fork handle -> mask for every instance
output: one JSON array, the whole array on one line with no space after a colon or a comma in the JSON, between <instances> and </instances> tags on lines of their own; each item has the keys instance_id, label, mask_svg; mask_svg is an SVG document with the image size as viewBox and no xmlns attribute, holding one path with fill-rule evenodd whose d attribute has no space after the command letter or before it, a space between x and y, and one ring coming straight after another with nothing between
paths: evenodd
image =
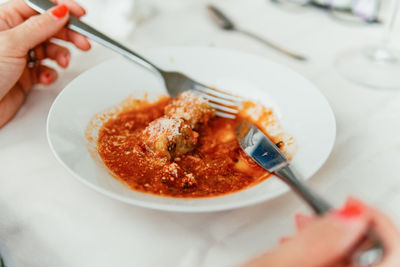
<instances>
[{"instance_id":1,"label":"fork handle","mask_svg":"<svg viewBox=\"0 0 400 267\"><path fill-rule=\"evenodd\" d=\"M283 181L287 184L300 196L308 203L317 214L321 215L331 210L332 206L326 202L323 198L314 191L295 175L288 165L278 170L274 173ZM351 254L351 261L358 267L370 267L375 265L381 261L384 255L384 248L381 241L377 235L373 230L369 230L364 237Z\"/></svg>"},{"instance_id":2,"label":"fork handle","mask_svg":"<svg viewBox=\"0 0 400 267\"><path fill-rule=\"evenodd\" d=\"M331 210L332 206L326 202L323 198L314 191L310 189L310 187L305 184L302 180L298 179L289 166L286 166L274 172L278 177L292 188L299 196L303 198L312 209L318 214L323 214Z\"/></svg>"},{"instance_id":3,"label":"fork handle","mask_svg":"<svg viewBox=\"0 0 400 267\"><path fill-rule=\"evenodd\" d=\"M307 59L305 56L295 53L284 48L272 42L253 33L245 30L239 29L235 29L236 31L248 36L258 41L283 54L293 58L300 61L307 61Z\"/></svg>"},{"instance_id":4,"label":"fork handle","mask_svg":"<svg viewBox=\"0 0 400 267\"><path fill-rule=\"evenodd\" d=\"M81 21L76 17L72 15L70 15L68 27L72 30L81 34L109 48L131 60L145 68L158 74L162 76L162 70L151 62L128 48L104 34L92 27L85 23ZM47 10L57 5L48 0L25 0L28 6L40 13L43 13Z\"/></svg>"}]
</instances>

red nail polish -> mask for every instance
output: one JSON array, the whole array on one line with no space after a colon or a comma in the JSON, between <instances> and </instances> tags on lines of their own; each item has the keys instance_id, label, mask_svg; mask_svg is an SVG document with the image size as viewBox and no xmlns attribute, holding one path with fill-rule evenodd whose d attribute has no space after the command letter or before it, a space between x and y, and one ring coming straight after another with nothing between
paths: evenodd
<instances>
[{"instance_id":1,"label":"red nail polish","mask_svg":"<svg viewBox=\"0 0 400 267\"><path fill-rule=\"evenodd\" d=\"M356 218L362 215L363 214L365 209L363 204L357 200L353 199L354 198L349 198L346 202L343 208L335 212L335 216L336 215L340 217L348 219L355 218Z\"/></svg>"},{"instance_id":2,"label":"red nail polish","mask_svg":"<svg viewBox=\"0 0 400 267\"><path fill-rule=\"evenodd\" d=\"M51 74L47 73L45 73L44 76L47 82L50 82L52 77L51 78Z\"/></svg>"},{"instance_id":3,"label":"red nail polish","mask_svg":"<svg viewBox=\"0 0 400 267\"><path fill-rule=\"evenodd\" d=\"M51 14L55 17L59 19L60 19L66 16L66 15L68 11L68 9L66 5L62 4L61 4L57 6L51 10Z\"/></svg>"}]
</instances>

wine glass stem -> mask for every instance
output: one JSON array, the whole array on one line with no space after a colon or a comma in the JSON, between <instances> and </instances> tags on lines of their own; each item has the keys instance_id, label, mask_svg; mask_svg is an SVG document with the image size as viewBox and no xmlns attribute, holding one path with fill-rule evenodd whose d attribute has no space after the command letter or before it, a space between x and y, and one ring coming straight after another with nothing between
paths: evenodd
<instances>
[{"instance_id":1,"label":"wine glass stem","mask_svg":"<svg viewBox=\"0 0 400 267\"><path fill-rule=\"evenodd\" d=\"M400 0L392 0L389 7L389 15L382 38L381 43L375 49L367 51L367 54L371 60L377 63L386 63L384 64L396 62L399 60L396 55L389 47L389 44L391 40L391 37L396 19L400 5Z\"/></svg>"},{"instance_id":2,"label":"wine glass stem","mask_svg":"<svg viewBox=\"0 0 400 267\"><path fill-rule=\"evenodd\" d=\"M391 11L390 12L390 16L386 25L385 30L382 41L383 47L387 47L387 46L391 40L391 36L394 26L400 5L400 0L394 0L392 6L390 7Z\"/></svg>"}]
</instances>

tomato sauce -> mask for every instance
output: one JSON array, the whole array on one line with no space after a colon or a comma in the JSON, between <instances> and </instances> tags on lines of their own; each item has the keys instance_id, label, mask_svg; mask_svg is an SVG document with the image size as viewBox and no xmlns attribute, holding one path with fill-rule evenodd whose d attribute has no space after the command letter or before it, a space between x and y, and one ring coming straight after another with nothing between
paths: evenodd
<instances>
[{"instance_id":1,"label":"tomato sauce","mask_svg":"<svg viewBox=\"0 0 400 267\"><path fill-rule=\"evenodd\" d=\"M157 156L146 148L140 136L147 125L154 120L164 115L164 107L171 102L171 98L165 97L153 103L145 101L136 101L134 108L124 110L104 123L99 131L97 142L97 150L104 163L114 176L123 181L133 190L164 196L190 198L209 197L222 195L242 190L265 180L270 174L259 166L241 150L235 134L236 127L241 120L250 118L243 112L235 120L218 117L213 118L205 125L201 125L197 130L199 137L195 149L188 153L172 159ZM177 168L182 172L187 173L196 180L194 184L185 182L180 183L165 178L166 169ZM257 121L264 123L271 121L272 111L264 109L264 120ZM275 138L274 142L282 144L282 140ZM251 103L243 105L254 107Z\"/></svg>"}]
</instances>

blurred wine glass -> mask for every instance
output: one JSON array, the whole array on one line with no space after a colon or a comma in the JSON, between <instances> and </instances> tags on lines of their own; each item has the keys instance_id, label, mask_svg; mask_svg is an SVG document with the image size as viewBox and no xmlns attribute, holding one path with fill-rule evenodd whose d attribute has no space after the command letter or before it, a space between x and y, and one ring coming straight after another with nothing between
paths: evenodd
<instances>
[{"instance_id":1,"label":"blurred wine glass","mask_svg":"<svg viewBox=\"0 0 400 267\"><path fill-rule=\"evenodd\" d=\"M380 6L380 0L270 0L270 2L283 9L294 13L298 13L302 11L313 9L323 11L339 22L356 25L365 25L378 23L380 22L377 16Z\"/></svg>"},{"instance_id":2,"label":"blurred wine glass","mask_svg":"<svg viewBox=\"0 0 400 267\"><path fill-rule=\"evenodd\" d=\"M400 5L400 0L384 0L389 2L388 15L382 40L378 45L368 45L348 50L343 52L336 58L335 65L336 69L344 76L354 82L374 88L400 89L400 51L394 48L390 47L390 42L395 23Z\"/></svg>"},{"instance_id":3,"label":"blurred wine glass","mask_svg":"<svg viewBox=\"0 0 400 267\"><path fill-rule=\"evenodd\" d=\"M86 1L81 1L84 7L88 10L88 14L83 17L83 21L100 29L108 35L120 41L124 41L130 37L138 26L140 24L154 15L155 11L153 3L149 0L117 0L119 1L111 0L84 0Z\"/></svg>"}]
</instances>

